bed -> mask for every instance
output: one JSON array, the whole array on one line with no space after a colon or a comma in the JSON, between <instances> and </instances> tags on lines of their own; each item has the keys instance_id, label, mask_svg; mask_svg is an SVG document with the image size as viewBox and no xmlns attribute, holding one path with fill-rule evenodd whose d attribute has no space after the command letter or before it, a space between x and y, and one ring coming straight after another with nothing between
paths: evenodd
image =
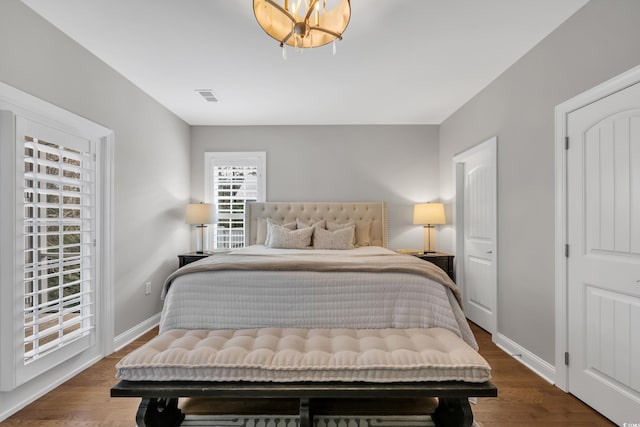
<instances>
[{"instance_id":1,"label":"bed","mask_svg":"<svg viewBox=\"0 0 640 427\"><path fill-rule=\"evenodd\" d=\"M271 398L294 397L300 399L300 426L313 425L313 399L368 397L372 398L439 397L440 403L432 417L438 425L470 426L473 420L467 397L496 396L487 363L477 354L477 345L460 307L458 288L440 268L413 257L389 251L385 203L303 203L252 203L247 210L246 247L189 264L169 276L163 288L164 305L160 325L160 335L141 349L124 358L118 365L119 382L112 390L112 396L142 397L137 425L179 425L182 415L176 404L178 397L189 396Z\"/></svg>"}]
</instances>

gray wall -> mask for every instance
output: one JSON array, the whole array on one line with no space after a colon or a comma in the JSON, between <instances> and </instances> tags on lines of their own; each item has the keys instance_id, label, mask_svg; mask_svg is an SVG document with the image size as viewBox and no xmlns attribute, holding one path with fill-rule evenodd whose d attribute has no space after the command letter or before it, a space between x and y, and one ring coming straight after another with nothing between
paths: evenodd
<instances>
[{"instance_id":1,"label":"gray wall","mask_svg":"<svg viewBox=\"0 0 640 427\"><path fill-rule=\"evenodd\" d=\"M124 78L17 0L1 0L0 5L0 80L15 87L114 130L115 138L115 216L114 220L115 250L115 331L117 335L158 313L161 308L159 297L161 283L167 275L177 267L176 252L188 249L188 226L184 225L183 210L189 199L189 155L190 127ZM153 288L152 296L144 296L144 283L151 280Z\"/></svg>"},{"instance_id":2,"label":"gray wall","mask_svg":"<svg viewBox=\"0 0 640 427\"><path fill-rule=\"evenodd\" d=\"M439 190L438 177L438 126L256 126L252 127L192 127L191 176L192 199L202 201L204 185L204 153L208 151L265 151L267 155L267 201L388 201L390 248L423 248L422 227L412 225L413 203L437 200Z\"/></svg>"},{"instance_id":3,"label":"gray wall","mask_svg":"<svg viewBox=\"0 0 640 427\"><path fill-rule=\"evenodd\" d=\"M640 2L636 0L593 0L440 126L198 127L191 128L17 0L0 1L0 80L6 83L115 130L115 278L116 335L159 312L159 284L176 266L175 253L189 249L189 227L183 224L183 209L189 199L202 200L204 151L267 151L268 200L386 200L390 207L390 247L422 247L422 230L410 223L413 203L439 199L452 200L454 194L451 162L453 155L490 137L498 135L499 257L499 331L549 362L554 362L554 327L553 236L554 218L553 106L640 63ZM448 251L454 250L453 226L444 226L438 236L438 249ZM144 297L143 283L151 279L155 289L151 297Z\"/></svg>"},{"instance_id":4,"label":"gray wall","mask_svg":"<svg viewBox=\"0 0 640 427\"><path fill-rule=\"evenodd\" d=\"M550 363L554 364L554 303L554 106L640 63L640 0L592 0L479 94L445 121L440 127L440 171L441 197L451 200L454 196L452 156L493 136L498 136L498 331ZM452 226L440 234L440 250L453 251L455 238Z\"/></svg>"}]
</instances>

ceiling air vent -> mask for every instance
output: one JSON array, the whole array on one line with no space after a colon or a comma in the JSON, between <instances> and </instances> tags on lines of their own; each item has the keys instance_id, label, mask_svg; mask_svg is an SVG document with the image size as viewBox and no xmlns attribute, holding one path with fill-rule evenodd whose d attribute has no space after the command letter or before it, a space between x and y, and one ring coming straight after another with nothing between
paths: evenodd
<instances>
[{"instance_id":1,"label":"ceiling air vent","mask_svg":"<svg viewBox=\"0 0 640 427\"><path fill-rule=\"evenodd\" d=\"M195 91L200 94L207 102L213 102L215 103L220 102L219 98L214 94L212 90L208 89L201 89Z\"/></svg>"}]
</instances>

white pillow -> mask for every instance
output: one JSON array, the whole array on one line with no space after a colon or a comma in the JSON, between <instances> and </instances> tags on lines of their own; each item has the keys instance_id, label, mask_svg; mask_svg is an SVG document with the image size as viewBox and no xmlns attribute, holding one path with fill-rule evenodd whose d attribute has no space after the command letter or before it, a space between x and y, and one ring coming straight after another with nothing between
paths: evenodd
<instances>
[{"instance_id":1,"label":"white pillow","mask_svg":"<svg viewBox=\"0 0 640 427\"><path fill-rule=\"evenodd\" d=\"M371 221L362 221L357 223L351 222L345 223L341 223L327 222L327 230L334 231L352 226L355 226L354 240L353 242L356 247L366 246L370 246L371 242L370 232L371 228Z\"/></svg>"},{"instance_id":2,"label":"white pillow","mask_svg":"<svg viewBox=\"0 0 640 427\"><path fill-rule=\"evenodd\" d=\"M341 228L334 231L330 231L320 228L316 228L314 234L314 249L354 249L355 226L352 225L345 228Z\"/></svg>"},{"instance_id":3,"label":"white pillow","mask_svg":"<svg viewBox=\"0 0 640 427\"><path fill-rule=\"evenodd\" d=\"M295 249L303 249L309 247L311 244L311 238L315 228L309 227L295 230L291 230L282 226L272 224L271 229L270 240L266 246L272 248Z\"/></svg>"},{"instance_id":4,"label":"white pillow","mask_svg":"<svg viewBox=\"0 0 640 427\"><path fill-rule=\"evenodd\" d=\"M266 219L266 226L267 224L266 231L265 239L262 243L260 240L257 240L257 244L263 244L269 246L271 235L272 226L276 225L281 226L287 229L292 230L296 230L296 222L292 222L284 224L275 221L270 218Z\"/></svg>"},{"instance_id":5,"label":"white pillow","mask_svg":"<svg viewBox=\"0 0 640 427\"><path fill-rule=\"evenodd\" d=\"M265 218L257 218L256 233L256 244L265 244L266 240L267 228L267 219Z\"/></svg>"},{"instance_id":6,"label":"white pillow","mask_svg":"<svg viewBox=\"0 0 640 427\"><path fill-rule=\"evenodd\" d=\"M308 227L321 228L325 229L326 227L326 220L324 219L321 220L316 222L308 222L301 220L298 218L296 218L296 228L300 229Z\"/></svg>"}]
</instances>

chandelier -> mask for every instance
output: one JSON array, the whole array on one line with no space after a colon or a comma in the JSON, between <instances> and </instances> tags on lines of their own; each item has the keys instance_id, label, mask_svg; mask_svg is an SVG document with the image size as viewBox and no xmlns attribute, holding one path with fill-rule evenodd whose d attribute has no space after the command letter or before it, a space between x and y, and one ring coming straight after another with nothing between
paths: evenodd
<instances>
[{"instance_id":1,"label":"chandelier","mask_svg":"<svg viewBox=\"0 0 640 427\"><path fill-rule=\"evenodd\" d=\"M297 48L309 48L322 46L333 42L335 55L335 40L342 40L342 35L349 23L351 13L350 0L254 0L254 13L258 22L265 32L278 41L283 49L285 45Z\"/></svg>"}]
</instances>

